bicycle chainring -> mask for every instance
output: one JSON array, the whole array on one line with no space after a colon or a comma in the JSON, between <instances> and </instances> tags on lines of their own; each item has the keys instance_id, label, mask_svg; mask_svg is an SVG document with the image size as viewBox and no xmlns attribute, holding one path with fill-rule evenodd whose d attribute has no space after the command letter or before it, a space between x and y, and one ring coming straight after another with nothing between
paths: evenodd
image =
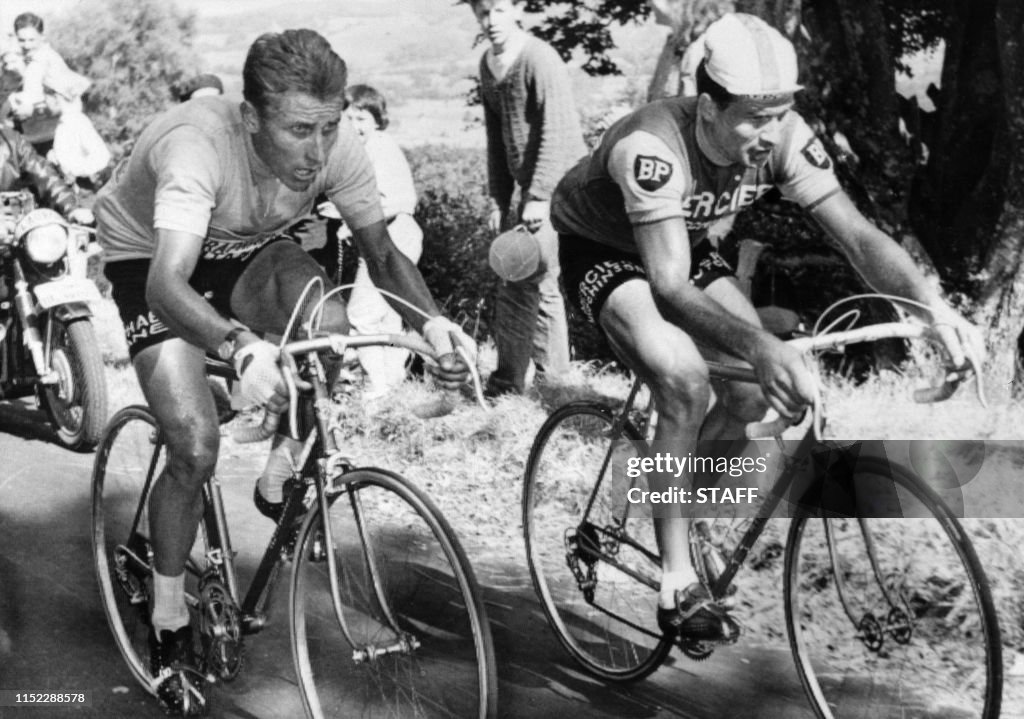
<instances>
[{"instance_id":1,"label":"bicycle chainring","mask_svg":"<svg viewBox=\"0 0 1024 719\"><path fill-rule=\"evenodd\" d=\"M695 661L703 661L710 657L714 650L714 643L696 640L688 640L681 638L675 642L684 655Z\"/></svg>"},{"instance_id":2,"label":"bicycle chainring","mask_svg":"<svg viewBox=\"0 0 1024 719\"><path fill-rule=\"evenodd\" d=\"M241 614L236 604L219 576L214 572L204 576L199 585L199 599L200 627L204 651L206 669L224 682L229 682L237 677L243 665L244 655Z\"/></svg>"}]
</instances>

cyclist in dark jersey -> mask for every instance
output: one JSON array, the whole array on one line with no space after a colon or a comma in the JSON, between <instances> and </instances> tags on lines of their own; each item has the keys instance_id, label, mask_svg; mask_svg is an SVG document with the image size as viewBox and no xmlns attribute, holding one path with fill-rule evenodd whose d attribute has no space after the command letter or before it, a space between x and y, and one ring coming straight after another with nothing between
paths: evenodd
<instances>
[{"instance_id":1,"label":"cyclist in dark jersey","mask_svg":"<svg viewBox=\"0 0 1024 719\"><path fill-rule=\"evenodd\" d=\"M898 245L864 218L840 187L823 146L792 107L798 86L796 54L789 40L751 14L729 14L713 24L705 35L705 56L697 74L698 97L666 99L645 106L611 126L592 156L583 159L560 183L552 201L552 221L559 234L563 278L570 301L603 330L618 355L651 387L660 414L656 434L658 449L682 458L697 450L697 439L728 439L742 436L743 425L763 417L768 405L787 417L797 414L813 398L814 380L799 353L760 328L755 311L738 287L732 270L706 239L710 224L737 212L775 186L814 217L874 289L915 300L931 309L927 317L939 330L954 362L962 365L966 352L979 359L985 350L979 331L954 312ZM695 639L720 639L737 630L732 618L700 587L687 550L689 521L670 509L667 517L655 519L663 567L658 617L663 632ZM754 367L761 386L727 383L713 387L719 402L708 412L711 390L705 359L736 363L737 356ZM654 492L692 483L692 476L654 474L649 477Z\"/></svg>"},{"instance_id":2,"label":"cyclist in dark jersey","mask_svg":"<svg viewBox=\"0 0 1024 719\"><path fill-rule=\"evenodd\" d=\"M250 48L243 71L244 101L239 105L221 97L205 97L179 105L152 121L97 201L98 236L107 254L106 272L125 327L132 360L148 402L168 442L167 462L150 499L150 520L154 557L154 575L150 661L160 699L170 711L182 713L181 693L205 691L189 682L179 668L195 665L184 591L184 567L200 521L202 484L211 476L217 459L219 436L217 414L205 377L204 356L208 350L235 364L244 398L278 411L285 407L286 390L276 363L277 349L252 331L282 333L295 303L310 277L326 278L315 261L281 233L325 194L344 218L376 285L402 296L432 317L426 321L403 306L395 307L442 357L436 374L445 386L458 386L469 374L452 349L455 341L473 351L473 342L439 312L417 268L394 246L388 234L371 165L355 130L344 118L346 66L325 40L311 29L261 35ZM325 308L324 327L347 333L345 305L340 299ZM265 498L261 512L275 509Z\"/></svg>"}]
</instances>

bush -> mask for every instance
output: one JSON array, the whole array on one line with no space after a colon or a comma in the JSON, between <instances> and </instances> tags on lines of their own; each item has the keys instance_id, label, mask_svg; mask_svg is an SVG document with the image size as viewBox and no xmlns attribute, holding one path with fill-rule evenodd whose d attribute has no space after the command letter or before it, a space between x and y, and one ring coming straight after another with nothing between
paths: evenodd
<instances>
[{"instance_id":1,"label":"bush","mask_svg":"<svg viewBox=\"0 0 1024 719\"><path fill-rule=\"evenodd\" d=\"M447 315L463 324L467 332L477 331L478 341L489 335L498 280L487 264L487 253L491 237L486 225L490 205L486 190L486 162L483 150L430 145L412 148L407 154L420 198L415 217L424 232L423 253L419 265L429 287Z\"/></svg>"},{"instance_id":2,"label":"bush","mask_svg":"<svg viewBox=\"0 0 1024 719\"><path fill-rule=\"evenodd\" d=\"M191 46L195 31L195 15L179 10L174 3L161 0L84 0L54 22L50 34L53 44L72 68L90 78L93 84L85 97L84 107L116 157L127 153L141 131L153 116L173 104L169 88L184 77L194 74L198 66L198 59Z\"/></svg>"}]
</instances>

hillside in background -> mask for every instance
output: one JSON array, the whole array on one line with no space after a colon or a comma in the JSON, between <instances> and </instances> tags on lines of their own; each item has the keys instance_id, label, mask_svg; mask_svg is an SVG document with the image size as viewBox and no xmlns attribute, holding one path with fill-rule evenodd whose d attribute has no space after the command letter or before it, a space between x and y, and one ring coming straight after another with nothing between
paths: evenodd
<instances>
[{"instance_id":1,"label":"hillside in background","mask_svg":"<svg viewBox=\"0 0 1024 719\"><path fill-rule=\"evenodd\" d=\"M220 74L230 95L241 95L240 73L247 48L260 33L298 27L313 27L324 35L348 64L350 82L372 84L384 92L393 109L393 131L402 144L444 143L465 146L483 146L484 140L478 108L468 108L464 99L473 86L482 46L474 44L479 30L469 9L450 0L301 0L282 3L277 0L176 0L178 5L197 14L197 37L195 45L203 60L205 71ZM621 78L592 79L577 70L573 72L579 105L595 112L644 87L663 41L664 31L655 27L629 29L617 35L620 47L629 48L617 54L625 73ZM0 27L9 32L16 14L31 10L50 22L78 4L78 0L8 0L0 8ZM13 39L6 36L2 46L11 46Z\"/></svg>"}]
</instances>

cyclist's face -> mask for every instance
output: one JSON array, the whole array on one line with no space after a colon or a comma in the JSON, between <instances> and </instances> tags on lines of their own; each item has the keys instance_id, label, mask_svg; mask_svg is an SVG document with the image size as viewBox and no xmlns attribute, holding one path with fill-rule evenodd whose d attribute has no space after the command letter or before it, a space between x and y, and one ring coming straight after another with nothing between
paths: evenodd
<instances>
[{"instance_id":1,"label":"cyclist's face","mask_svg":"<svg viewBox=\"0 0 1024 719\"><path fill-rule=\"evenodd\" d=\"M355 128L364 142L377 128L377 124L375 118L369 110L351 105L346 109L345 113L349 120Z\"/></svg>"},{"instance_id":2,"label":"cyclist's face","mask_svg":"<svg viewBox=\"0 0 1024 719\"><path fill-rule=\"evenodd\" d=\"M708 96L703 96L701 103L701 116L706 120L711 140L730 162L751 167L761 166L766 163L772 150L780 141L783 121L793 104L791 97L776 99L767 102L745 98L741 98L720 109Z\"/></svg>"},{"instance_id":3,"label":"cyclist's face","mask_svg":"<svg viewBox=\"0 0 1024 719\"><path fill-rule=\"evenodd\" d=\"M23 53L27 59L31 58L42 42L42 36L35 28L29 27L20 28L16 33L16 37L19 45Z\"/></svg>"},{"instance_id":4,"label":"cyclist's face","mask_svg":"<svg viewBox=\"0 0 1024 719\"><path fill-rule=\"evenodd\" d=\"M484 33L492 44L500 48L504 46L512 35L518 30L518 25L521 15L519 6L511 0L479 0L473 4L473 11Z\"/></svg>"},{"instance_id":5,"label":"cyclist's face","mask_svg":"<svg viewBox=\"0 0 1024 719\"><path fill-rule=\"evenodd\" d=\"M323 100L293 90L279 95L262 114L248 102L243 103L243 116L247 129L252 135L253 146L257 154L270 170L285 186L294 191L305 191L325 164L327 156L336 142L344 101L344 96Z\"/></svg>"}]
</instances>

